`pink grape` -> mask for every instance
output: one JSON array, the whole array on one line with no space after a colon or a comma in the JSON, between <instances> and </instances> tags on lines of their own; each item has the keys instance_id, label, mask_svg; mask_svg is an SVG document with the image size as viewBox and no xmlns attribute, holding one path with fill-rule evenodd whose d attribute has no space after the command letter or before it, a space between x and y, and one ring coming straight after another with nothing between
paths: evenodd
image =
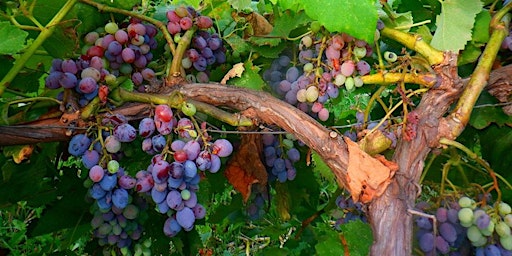
<instances>
[{"instance_id":1,"label":"pink grape","mask_svg":"<svg viewBox=\"0 0 512 256\"><path fill-rule=\"evenodd\" d=\"M213 144L213 148L212 153L217 155L220 157L225 157L229 156L232 152L233 151L233 147L231 143L228 140L224 139L217 139Z\"/></svg>"},{"instance_id":2,"label":"pink grape","mask_svg":"<svg viewBox=\"0 0 512 256\"><path fill-rule=\"evenodd\" d=\"M352 75L353 74L355 70L355 66L353 62L354 61L349 60L342 63L340 69L341 67L341 74L347 77Z\"/></svg>"},{"instance_id":3,"label":"pink grape","mask_svg":"<svg viewBox=\"0 0 512 256\"><path fill-rule=\"evenodd\" d=\"M101 181L105 173L104 169L100 166L98 165L94 165L89 171L89 177L93 182L97 182Z\"/></svg>"},{"instance_id":4,"label":"pink grape","mask_svg":"<svg viewBox=\"0 0 512 256\"><path fill-rule=\"evenodd\" d=\"M78 85L79 91L85 94L91 93L98 88L98 84L97 84L96 80L90 77L85 77L80 81Z\"/></svg>"},{"instance_id":5,"label":"pink grape","mask_svg":"<svg viewBox=\"0 0 512 256\"><path fill-rule=\"evenodd\" d=\"M326 108L322 108L318 113L318 118L322 121L327 121L329 117L329 112Z\"/></svg>"},{"instance_id":6,"label":"pink grape","mask_svg":"<svg viewBox=\"0 0 512 256\"><path fill-rule=\"evenodd\" d=\"M189 17L183 17L180 21L179 23L182 30L187 30L191 28L193 24L193 22L191 18Z\"/></svg>"},{"instance_id":7,"label":"pink grape","mask_svg":"<svg viewBox=\"0 0 512 256\"><path fill-rule=\"evenodd\" d=\"M121 53L122 59L127 63L133 63L135 60L135 52L130 48L124 48Z\"/></svg>"},{"instance_id":8,"label":"pink grape","mask_svg":"<svg viewBox=\"0 0 512 256\"><path fill-rule=\"evenodd\" d=\"M213 22L211 18L206 16L199 16L196 21L197 27L200 29L207 29L213 26Z\"/></svg>"}]
</instances>

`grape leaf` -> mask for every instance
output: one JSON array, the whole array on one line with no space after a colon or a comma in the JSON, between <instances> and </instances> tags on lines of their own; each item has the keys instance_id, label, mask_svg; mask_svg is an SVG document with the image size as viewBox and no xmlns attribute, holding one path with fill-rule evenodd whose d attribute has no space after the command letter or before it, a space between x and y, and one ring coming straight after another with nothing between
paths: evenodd
<instances>
[{"instance_id":1,"label":"grape leaf","mask_svg":"<svg viewBox=\"0 0 512 256\"><path fill-rule=\"evenodd\" d=\"M241 77L237 77L233 78L228 81L228 84L236 85L242 87L248 88L256 90L261 90L263 86L265 83L262 79L258 72L259 72L260 68L256 66L254 66L250 60L247 60L244 65L245 71L243 72Z\"/></svg>"},{"instance_id":2,"label":"grape leaf","mask_svg":"<svg viewBox=\"0 0 512 256\"><path fill-rule=\"evenodd\" d=\"M10 24L10 22L5 21L0 23L0 38L3 38L0 41L0 54L11 55L17 53L25 47L25 40L28 35L28 32L22 30L13 25Z\"/></svg>"},{"instance_id":3,"label":"grape leaf","mask_svg":"<svg viewBox=\"0 0 512 256\"><path fill-rule=\"evenodd\" d=\"M227 1L231 4L232 8L238 11L250 10L251 8L251 0L229 0Z\"/></svg>"},{"instance_id":4,"label":"grape leaf","mask_svg":"<svg viewBox=\"0 0 512 256\"><path fill-rule=\"evenodd\" d=\"M469 123L472 126L477 129L483 129L490 125L491 123L495 123L499 125L512 124L512 116L509 116L502 111L504 110L500 107L496 107L489 106L485 107L475 107L472 112ZM478 100L476 106L487 104L496 104L497 102L496 98L495 98L486 91L483 91Z\"/></svg>"},{"instance_id":5,"label":"grape leaf","mask_svg":"<svg viewBox=\"0 0 512 256\"><path fill-rule=\"evenodd\" d=\"M333 230L329 230L325 229L326 234L318 237L317 241L322 241L315 245L316 253L316 255L345 255L345 251L338 234L337 232Z\"/></svg>"},{"instance_id":6,"label":"grape leaf","mask_svg":"<svg viewBox=\"0 0 512 256\"><path fill-rule=\"evenodd\" d=\"M398 27L404 27L404 29L400 29L405 32L409 31L412 24L413 24L413 19L412 14L409 10L409 12L402 13L398 13L394 14L396 15L395 19L391 19L387 16L383 17L381 17L381 19L384 23L386 26L395 28Z\"/></svg>"},{"instance_id":7,"label":"grape leaf","mask_svg":"<svg viewBox=\"0 0 512 256\"><path fill-rule=\"evenodd\" d=\"M458 66L464 65L466 64L475 62L478 59L482 52L481 49L472 42L470 42L465 48L459 56L458 60Z\"/></svg>"},{"instance_id":8,"label":"grape leaf","mask_svg":"<svg viewBox=\"0 0 512 256\"><path fill-rule=\"evenodd\" d=\"M373 0L363 0L359 1L347 0L332 1L328 0L304 0L302 2L307 15L313 19L317 20L327 29L332 32L345 32L357 38L369 42L373 42L378 17L377 13L377 9Z\"/></svg>"},{"instance_id":9,"label":"grape leaf","mask_svg":"<svg viewBox=\"0 0 512 256\"><path fill-rule=\"evenodd\" d=\"M373 238L371 229L369 225L359 220L351 221L346 224L339 226L342 230L348 245L349 251L351 256L356 256L361 255L361 256L369 254L369 249L373 242Z\"/></svg>"},{"instance_id":10,"label":"grape leaf","mask_svg":"<svg viewBox=\"0 0 512 256\"><path fill-rule=\"evenodd\" d=\"M427 43L430 43L433 37L428 26L424 25L423 25L419 27L416 32L417 34L421 35L422 39Z\"/></svg>"},{"instance_id":11,"label":"grape leaf","mask_svg":"<svg viewBox=\"0 0 512 256\"><path fill-rule=\"evenodd\" d=\"M486 10L481 11L476 17L476 19L473 31L473 36L472 41L480 43L486 43L489 39L489 27L491 19L490 13Z\"/></svg>"},{"instance_id":12,"label":"grape leaf","mask_svg":"<svg viewBox=\"0 0 512 256\"><path fill-rule=\"evenodd\" d=\"M471 38L471 37L476 15L482 10L482 4L480 0L445 0L441 2L442 7L442 11L436 18L436 22L437 28L431 43L432 46L439 50L448 50L457 52L462 49Z\"/></svg>"}]
</instances>

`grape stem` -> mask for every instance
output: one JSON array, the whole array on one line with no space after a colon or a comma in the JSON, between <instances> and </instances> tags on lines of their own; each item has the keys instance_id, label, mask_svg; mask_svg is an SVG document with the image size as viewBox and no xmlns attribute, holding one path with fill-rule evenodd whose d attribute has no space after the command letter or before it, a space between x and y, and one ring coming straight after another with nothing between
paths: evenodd
<instances>
[{"instance_id":1,"label":"grape stem","mask_svg":"<svg viewBox=\"0 0 512 256\"><path fill-rule=\"evenodd\" d=\"M421 36L417 34L412 34L400 31L400 30L385 27L380 31L381 35L387 37L396 41L400 43L408 48L417 52L427 59L430 65L434 65L439 64L444 60L443 52L439 51L423 40Z\"/></svg>"},{"instance_id":2,"label":"grape stem","mask_svg":"<svg viewBox=\"0 0 512 256\"><path fill-rule=\"evenodd\" d=\"M508 34L508 26L510 22L510 15L505 15L501 21L501 23L496 24L488 42L469 81L465 87L455 107L446 119L451 128L451 135L454 139L461 134L468 122L473 108L481 92L487 84L491 70L499 50L504 39Z\"/></svg>"},{"instance_id":3,"label":"grape stem","mask_svg":"<svg viewBox=\"0 0 512 256\"><path fill-rule=\"evenodd\" d=\"M47 38L49 38L58 27L57 25L62 21L66 15L72 8L77 1L78 0L68 0L58 12L30 45L25 52L16 61L13 66L3 78L0 82L0 97L5 90L17 75L23 68L27 62L32 56L40 47Z\"/></svg>"},{"instance_id":4,"label":"grape stem","mask_svg":"<svg viewBox=\"0 0 512 256\"><path fill-rule=\"evenodd\" d=\"M501 202L501 190L500 190L496 174L495 173L486 161L485 161L481 158L475 153L462 144L456 141L447 139L442 137L438 143L442 144L455 147L466 153L471 159L473 159L479 164L486 169L486 170L489 174L493 180L493 186L490 187L487 191L487 193L490 193L493 189L496 190L497 196L497 202Z\"/></svg>"},{"instance_id":5,"label":"grape stem","mask_svg":"<svg viewBox=\"0 0 512 256\"><path fill-rule=\"evenodd\" d=\"M176 49L174 42L172 38L168 31L165 23L150 17L134 12L117 8L94 2L93 0L78 0L82 3L96 7L98 10L106 12L117 13L122 14L129 17L133 17L151 23L157 27L163 34L164 38L169 46L172 55L174 56Z\"/></svg>"},{"instance_id":6,"label":"grape stem","mask_svg":"<svg viewBox=\"0 0 512 256\"><path fill-rule=\"evenodd\" d=\"M166 84L172 86L171 79L177 77L184 77L185 73L181 71L182 67L182 60L186 50L188 49L192 40L192 37L196 31L198 27L194 26L184 33L184 34L179 40L177 48L173 57L172 63L166 79Z\"/></svg>"},{"instance_id":7,"label":"grape stem","mask_svg":"<svg viewBox=\"0 0 512 256\"><path fill-rule=\"evenodd\" d=\"M392 84L400 82L415 84L421 85L430 88L436 85L437 81L437 77L433 74L398 73L392 72L388 72L380 71L375 74L360 76L364 84L374 84L385 85Z\"/></svg>"},{"instance_id":8,"label":"grape stem","mask_svg":"<svg viewBox=\"0 0 512 256\"><path fill-rule=\"evenodd\" d=\"M124 102L132 102L149 103L157 105L162 104L166 104L174 108L179 108L183 102L180 94L171 94L171 96L162 94L150 94L146 93L130 92L122 88L118 88L109 95L116 100ZM191 99L187 99L186 101L194 105L198 111L209 115L230 125L235 126L253 126L254 124L252 120L237 113L234 114L227 112L209 104ZM181 100L176 100L176 97L180 97Z\"/></svg>"}]
</instances>

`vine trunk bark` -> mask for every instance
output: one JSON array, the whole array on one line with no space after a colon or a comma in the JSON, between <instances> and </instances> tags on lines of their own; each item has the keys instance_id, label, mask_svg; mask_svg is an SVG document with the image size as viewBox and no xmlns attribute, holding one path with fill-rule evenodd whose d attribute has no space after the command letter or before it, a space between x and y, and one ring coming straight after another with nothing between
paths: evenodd
<instances>
[{"instance_id":1,"label":"vine trunk bark","mask_svg":"<svg viewBox=\"0 0 512 256\"><path fill-rule=\"evenodd\" d=\"M403 127L402 134L407 130L411 131L414 135L410 141L401 138L392 160L400 166L394 180L388 187L383 195L372 201L369 207L369 217L374 235L374 243L371 249L371 255L412 255L413 235L412 215L408 210L414 208L415 200L421 191L420 185L418 184L424 165L424 161L431 149L439 147L439 139L443 137L454 139L451 135L451 129L446 124L443 117L451 105L459 96L463 88L463 83L457 73L457 60L455 55L447 53L444 62L434 68L440 80L439 87L433 88L424 94L418 107L407 115L409 127Z\"/></svg>"}]
</instances>

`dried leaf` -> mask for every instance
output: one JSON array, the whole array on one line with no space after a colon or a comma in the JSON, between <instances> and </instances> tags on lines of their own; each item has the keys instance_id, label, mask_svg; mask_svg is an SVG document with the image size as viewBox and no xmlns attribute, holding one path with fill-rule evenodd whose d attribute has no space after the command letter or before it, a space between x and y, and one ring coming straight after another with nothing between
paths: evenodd
<instances>
[{"instance_id":1,"label":"dried leaf","mask_svg":"<svg viewBox=\"0 0 512 256\"><path fill-rule=\"evenodd\" d=\"M241 16L245 16L247 22L251 25L252 31L252 35L259 36L261 36L269 34L273 30L273 26L267 21L267 19L260 14L255 12L253 12L246 16L244 14L239 15Z\"/></svg>"},{"instance_id":2,"label":"dried leaf","mask_svg":"<svg viewBox=\"0 0 512 256\"><path fill-rule=\"evenodd\" d=\"M241 77L242 74L245 69L244 67L244 63L237 63L229 70L223 78L220 83L224 85L225 85L228 79L235 77Z\"/></svg>"},{"instance_id":3,"label":"dried leaf","mask_svg":"<svg viewBox=\"0 0 512 256\"><path fill-rule=\"evenodd\" d=\"M263 187L265 187L268 179L266 169L261 160L262 145L261 142L261 135L257 134L244 134L242 136L241 145L234 155L228 163L226 168L225 175L229 182L238 191L242 194L244 201L248 200L251 194L251 188L253 184Z\"/></svg>"},{"instance_id":4,"label":"dried leaf","mask_svg":"<svg viewBox=\"0 0 512 256\"><path fill-rule=\"evenodd\" d=\"M374 197L379 196L385 191L398 167L395 163L386 160L381 157L375 158L370 156L360 149L358 144L345 137L344 139L348 146L349 160L349 165L347 171L347 176L348 188L355 202L360 201L364 203L370 202Z\"/></svg>"},{"instance_id":5,"label":"dried leaf","mask_svg":"<svg viewBox=\"0 0 512 256\"><path fill-rule=\"evenodd\" d=\"M13 159L15 163L19 164L24 160L29 159L33 151L34 147L33 145L26 145L22 147L17 154L13 155Z\"/></svg>"}]
</instances>

